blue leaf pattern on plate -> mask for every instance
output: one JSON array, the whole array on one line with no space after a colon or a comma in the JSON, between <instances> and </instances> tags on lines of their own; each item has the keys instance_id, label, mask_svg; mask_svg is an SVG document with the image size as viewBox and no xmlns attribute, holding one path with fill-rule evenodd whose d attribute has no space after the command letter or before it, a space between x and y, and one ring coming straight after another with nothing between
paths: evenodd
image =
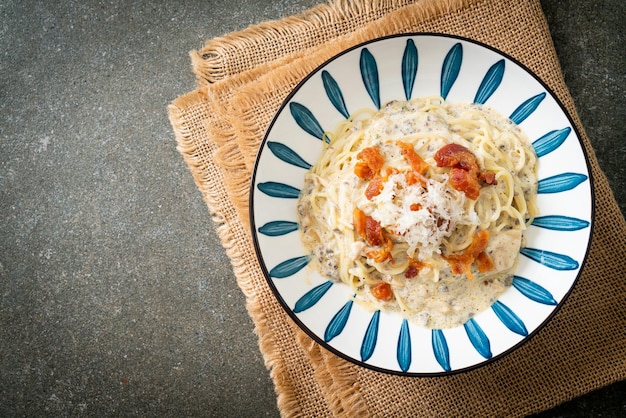
<instances>
[{"instance_id":1,"label":"blue leaf pattern on plate","mask_svg":"<svg viewBox=\"0 0 626 418\"><path fill-rule=\"evenodd\" d=\"M589 178L585 175L577 173L564 173L543 179L538 181L538 193L558 193L570 190L574 188Z\"/></svg>"},{"instance_id":2,"label":"blue leaf pattern on plate","mask_svg":"<svg viewBox=\"0 0 626 418\"><path fill-rule=\"evenodd\" d=\"M505 326L511 331L523 336L527 336L528 334L527 330L523 322L510 308L499 301L497 301L492 304L492 309L496 315Z\"/></svg>"},{"instance_id":3,"label":"blue leaf pattern on plate","mask_svg":"<svg viewBox=\"0 0 626 418\"><path fill-rule=\"evenodd\" d=\"M520 253L541 264L553 269L561 271L570 270L574 270L579 267L579 263L569 256L539 249L529 248L521 248Z\"/></svg>"},{"instance_id":4,"label":"blue leaf pattern on plate","mask_svg":"<svg viewBox=\"0 0 626 418\"><path fill-rule=\"evenodd\" d=\"M546 96L545 91L529 99L524 102L511 114L509 118L515 123L519 125L529 116L533 113L542 101Z\"/></svg>"},{"instance_id":5,"label":"blue leaf pattern on plate","mask_svg":"<svg viewBox=\"0 0 626 418\"><path fill-rule=\"evenodd\" d=\"M398 340L397 347L397 357L398 363L402 371L405 372L409 369L412 361L411 346L411 340L408 322L406 319L403 319Z\"/></svg>"},{"instance_id":6,"label":"blue leaf pattern on plate","mask_svg":"<svg viewBox=\"0 0 626 418\"><path fill-rule=\"evenodd\" d=\"M304 295L295 303L293 311L295 313L299 313L308 309L315 305L326 293L333 285L333 281L328 281L324 283L319 285L312 289Z\"/></svg>"},{"instance_id":7,"label":"blue leaf pattern on plate","mask_svg":"<svg viewBox=\"0 0 626 418\"><path fill-rule=\"evenodd\" d=\"M375 59L371 53L367 48L362 48L360 60L360 69L363 82L368 93L378 110L381 106L380 99L380 88L378 70Z\"/></svg>"},{"instance_id":8,"label":"blue leaf pattern on plate","mask_svg":"<svg viewBox=\"0 0 626 418\"><path fill-rule=\"evenodd\" d=\"M482 81L474 99L474 102L480 104L484 104L498 88L501 83L505 69L505 61L502 59L494 64L488 71Z\"/></svg>"},{"instance_id":9,"label":"blue leaf pattern on plate","mask_svg":"<svg viewBox=\"0 0 626 418\"><path fill-rule=\"evenodd\" d=\"M531 143L539 159L553 152L555 158L566 158L563 144L575 146L579 136L569 124L558 125L557 120L544 120L542 102L548 107L555 105L554 98L540 85L523 93L502 91L505 79L514 75L517 64L501 55L479 55L488 71L476 70L474 48L468 40L446 38L442 53L446 54L438 62L426 63L428 49L422 49L420 34L411 34L394 46L393 62L383 61L383 55L375 57L371 51L379 51L366 45L350 51L349 72L344 73L345 66L321 67L318 77L310 76L318 93L289 96L301 102L289 101L281 110L286 117L288 110L292 117L286 124L280 119L275 119L281 139L277 142L268 139L265 143L272 155L270 160L264 161L270 172L263 171L253 187L266 195L281 199L272 201L277 205L300 196L301 190L287 184L269 180L278 179L290 183L289 177L275 177L272 164L279 170L298 168L309 170L313 166L305 159L310 157L303 150L317 142L307 140L309 135L328 143L330 139L322 125L329 123L327 116L350 118L346 100L352 105L351 83L344 86L342 80L353 74L357 77L356 88L361 90L353 106L381 109L381 99L387 99L387 79L379 78L393 73L394 94L409 100L419 91L420 83L440 79L439 92L445 101L461 90L460 79L479 86L475 93L474 102L480 104L503 101L514 110L509 117L516 124L524 123L540 136ZM379 363L383 347L377 344L381 330L388 326L398 330L396 352L397 366L390 367L397 373L433 374L428 361L424 370L417 359L432 349L435 358L441 368L434 375L457 370L451 366L465 363L464 354L455 352L457 339L465 340L465 334L479 356L471 353L473 359L491 359L509 351L500 347L500 336L492 332L492 326L501 322L510 332L503 332L505 339L516 345L520 338L528 335L526 310L546 306L559 306L553 294L537 282L515 275L512 280L513 292L510 307L497 300L490 306L495 315L470 319L463 325L464 331L430 330L431 344L412 344L417 335L407 319L389 319L378 310L372 313L354 309L352 300L338 302L337 311L328 323L315 322L315 329L324 330L323 340L327 342L342 334L342 338L337 338L332 345L343 355L350 357L342 348L348 343L350 353L355 353L360 343L360 364L384 369L388 366ZM335 283L329 280L315 286L300 287L285 300L296 301L291 312L299 315L307 328L308 317L315 317L318 310L326 310L330 292ZM532 226L543 229L549 240L569 239L563 232L584 230L592 225L591 218L580 215L582 219L561 215L558 208L550 206L544 215L533 219ZM585 168L578 164L568 172L539 180L538 192L544 194L571 191L568 196L586 194L587 188L578 186L590 179ZM570 256L535 248L524 247L519 252L531 260L532 267L545 271L544 267L566 271L579 269L581 263ZM269 271L269 280L293 277L279 283L295 286L301 278L300 271L308 265L313 255L285 259ZM256 236L278 237L264 240L284 244L280 237L298 231L300 225L296 222L276 218L253 231ZM357 330L349 329L353 323L362 325ZM293 141L307 139L302 146ZM542 120L538 130L536 126L541 115ZM553 158L547 158L544 163L551 163ZM355 73L360 70L361 81ZM276 158L292 167L277 162ZM491 351L492 341L496 352ZM471 366L481 364L476 360ZM429 71L437 67L434 74Z\"/></svg>"},{"instance_id":10,"label":"blue leaf pattern on plate","mask_svg":"<svg viewBox=\"0 0 626 418\"><path fill-rule=\"evenodd\" d=\"M299 227L298 223L290 221L284 221L281 220L277 221L271 221L260 227L258 229L259 232L267 236L282 236L297 230Z\"/></svg>"},{"instance_id":11,"label":"blue leaf pattern on plate","mask_svg":"<svg viewBox=\"0 0 626 418\"><path fill-rule=\"evenodd\" d=\"M556 305L557 303L550 292L538 284L528 279L514 275L512 284L517 290L525 296L534 301L540 303L548 305Z\"/></svg>"},{"instance_id":12,"label":"blue leaf pattern on plate","mask_svg":"<svg viewBox=\"0 0 626 418\"><path fill-rule=\"evenodd\" d=\"M335 80L325 69L322 73L322 77L324 88L329 99L335 108L347 119L350 115L348 110L347 110L344 98L340 88Z\"/></svg>"},{"instance_id":13,"label":"blue leaf pattern on plate","mask_svg":"<svg viewBox=\"0 0 626 418\"><path fill-rule=\"evenodd\" d=\"M463 56L463 51L461 43L456 43L447 54L443 62L440 86L441 98L446 99L449 92L456 80L459 74Z\"/></svg>"},{"instance_id":14,"label":"blue leaf pattern on plate","mask_svg":"<svg viewBox=\"0 0 626 418\"><path fill-rule=\"evenodd\" d=\"M571 131L571 127L567 127L560 130L554 130L549 132L538 139L532 143L533 146L538 157L541 157L546 155L558 148L567 138Z\"/></svg>"},{"instance_id":15,"label":"blue leaf pattern on plate","mask_svg":"<svg viewBox=\"0 0 626 418\"><path fill-rule=\"evenodd\" d=\"M285 278L291 276L299 271L303 268L308 264L310 260L310 256L302 256L298 257L292 258L280 263L271 270L270 269L269 276L280 279Z\"/></svg>"},{"instance_id":16,"label":"blue leaf pattern on plate","mask_svg":"<svg viewBox=\"0 0 626 418\"><path fill-rule=\"evenodd\" d=\"M543 228L559 231L577 231L589 227L590 222L581 219L559 215L548 215L546 216L538 217L533 220L532 225Z\"/></svg>"},{"instance_id":17,"label":"blue leaf pattern on plate","mask_svg":"<svg viewBox=\"0 0 626 418\"><path fill-rule=\"evenodd\" d=\"M445 371L451 371L448 345L444 334L442 330L438 329L432 329L432 346L436 360Z\"/></svg>"},{"instance_id":18,"label":"blue leaf pattern on plate","mask_svg":"<svg viewBox=\"0 0 626 418\"><path fill-rule=\"evenodd\" d=\"M380 311L378 310L374 312L368 326L362 343L360 352L361 358L363 362L367 361L372 355L376 346L377 342L378 333L380 316Z\"/></svg>"},{"instance_id":19,"label":"blue leaf pattern on plate","mask_svg":"<svg viewBox=\"0 0 626 418\"><path fill-rule=\"evenodd\" d=\"M282 143L269 141L267 143L268 147L276 157L285 162L294 166L306 169L307 170L311 168L311 164L310 164L303 159L295 152L290 148Z\"/></svg>"},{"instance_id":20,"label":"blue leaf pattern on plate","mask_svg":"<svg viewBox=\"0 0 626 418\"><path fill-rule=\"evenodd\" d=\"M290 111L292 116L296 122L304 131L317 138L323 141L324 135L324 131L318 121L309 109L305 106L299 103L295 102L291 102L289 105Z\"/></svg>"},{"instance_id":21,"label":"blue leaf pattern on plate","mask_svg":"<svg viewBox=\"0 0 626 418\"><path fill-rule=\"evenodd\" d=\"M257 186L259 190L269 196L273 197L295 199L299 198L300 190L292 186L287 185L283 183L273 182L267 182L263 183L259 183Z\"/></svg>"},{"instance_id":22,"label":"blue leaf pattern on plate","mask_svg":"<svg viewBox=\"0 0 626 418\"><path fill-rule=\"evenodd\" d=\"M464 324L464 328L472 344L479 354L485 358L488 359L492 357L492 354L490 348L490 342L488 338L482 329L475 320L471 318Z\"/></svg>"},{"instance_id":23,"label":"blue leaf pattern on plate","mask_svg":"<svg viewBox=\"0 0 626 418\"><path fill-rule=\"evenodd\" d=\"M324 338L325 342L329 342L343 331L349 317L353 303L351 299L339 310L331 320L328 325L325 332Z\"/></svg>"},{"instance_id":24,"label":"blue leaf pattern on plate","mask_svg":"<svg viewBox=\"0 0 626 418\"><path fill-rule=\"evenodd\" d=\"M406 100L410 100L412 95L412 91L415 83L418 66L418 51L413 40L409 39L407 41L402 60L402 78L405 96Z\"/></svg>"}]
</instances>

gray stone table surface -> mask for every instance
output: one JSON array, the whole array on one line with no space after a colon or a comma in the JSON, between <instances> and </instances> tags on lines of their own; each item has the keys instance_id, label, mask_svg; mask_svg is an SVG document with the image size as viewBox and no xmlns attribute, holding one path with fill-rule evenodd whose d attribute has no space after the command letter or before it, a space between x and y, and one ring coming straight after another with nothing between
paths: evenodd
<instances>
[{"instance_id":1,"label":"gray stone table surface","mask_svg":"<svg viewBox=\"0 0 626 418\"><path fill-rule=\"evenodd\" d=\"M276 398L241 294L206 207L176 147L166 108L171 101L196 87L187 51L200 48L205 40L256 23L293 14L315 5L316 0L190 0L182 2L148 1L4 1L0 2L0 416L277 416ZM624 212L626 208L625 129L625 3L621 0L588 1L542 0L566 80L590 138ZM540 414L544 417L571 416L617 417L626 414L626 385L622 381Z\"/></svg>"}]
</instances>

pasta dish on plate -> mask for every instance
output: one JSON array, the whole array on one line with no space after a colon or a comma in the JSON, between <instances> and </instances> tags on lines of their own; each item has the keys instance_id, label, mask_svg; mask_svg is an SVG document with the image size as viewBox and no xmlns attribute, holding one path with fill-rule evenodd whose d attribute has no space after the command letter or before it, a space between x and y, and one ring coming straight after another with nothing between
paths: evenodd
<instances>
[{"instance_id":1,"label":"pasta dish on plate","mask_svg":"<svg viewBox=\"0 0 626 418\"><path fill-rule=\"evenodd\" d=\"M304 244L313 256L311 266L323 276L350 286L356 301L373 310L395 311L418 325L429 328L447 328L460 325L492 304L511 283L524 239L523 232L538 213L536 203L537 181L537 157L528 138L516 124L487 106L467 103L448 103L440 97L427 97L405 101L391 101L378 111L362 110L354 114L326 136L321 157L305 176L305 183L298 202L298 215Z\"/></svg>"}]
</instances>

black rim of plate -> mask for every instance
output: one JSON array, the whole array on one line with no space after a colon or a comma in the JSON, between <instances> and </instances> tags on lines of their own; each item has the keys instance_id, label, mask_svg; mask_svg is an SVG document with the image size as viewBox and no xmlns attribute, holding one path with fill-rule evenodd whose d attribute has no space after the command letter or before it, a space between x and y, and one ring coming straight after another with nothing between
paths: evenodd
<instances>
[{"instance_id":1,"label":"black rim of plate","mask_svg":"<svg viewBox=\"0 0 626 418\"><path fill-rule=\"evenodd\" d=\"M459 36L433 32L416 32L390 35L373 39L353 46L335 55L318 66L297 84L283 101L272 119L265 132L255 160L249 190L249 207L250 225L256 257L263 272L266 281L282 307L290 317L305 333L322 347L343 359L362 367L386 374L413 377L439 377L448 376L477 369L492 363L508 355L528 342L545 327L560 310L569 297L577 283L584 269L589 255L595 222L595 188L588 154L579 131L570 114L551 88L540 78L526 66L511 56L491 46L475 40ZM254 191L258 165L266 146L269 135L279 116L295 95L307 81L324 69L328 64L353 51L381 41L397 38L411 38L414 37L439 37L453 39L470 43L494 52L514 63L542 86L560 108L575 132L585 160L589 183L591 204L590 211L589 237L586 245L586 249L577 274L568 290L549 315L533 330L520 341L499 354L470 366L448 371L434 372L405 372L383 368L360 361L333 347L308 328L298 317L287 304L274 284L262 256L257 234L254 211Z\"/></svg>"}]
</instances>

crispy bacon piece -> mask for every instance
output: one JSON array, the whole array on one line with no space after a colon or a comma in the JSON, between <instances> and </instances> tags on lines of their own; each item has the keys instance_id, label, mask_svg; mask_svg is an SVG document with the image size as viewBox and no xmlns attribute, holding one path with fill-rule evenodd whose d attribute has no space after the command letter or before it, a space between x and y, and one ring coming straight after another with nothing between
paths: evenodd
<instances>
[{"instance_id":1,"label":"crispy bacon piece","mask_svg":"<svg viewBox=\"0 0 626 418\"><path fill-rule=\"evenodd\" d=\"M411 265L409 265L409 266L405 272L405 277L407 278L411 278L416 277L419 271L417 268Z\"/></svg>"},{"instance_id":2,"label":"crispy bacon piece","mask_svg":"<svg viewBox=\"0 0 626 418\"><path fill-rule=\"evenodd\" d=\"M444 256L443 257L450 265L454 274L459 274L466 273L469 279L473 280L473 275L471 271L471 265L480 257L482 261L478 261L478 269L482 272L481 268L487 268L485 257L491 261L486 253L482 253L488 244L490 236L489 231L481 230L474 235L472 242L464 252L460 254L455 254ZM480 256L481 253L486 255ZM493 268L493 263L490 267Z\"/></svg>"},{"instance_id":3,"label":"crispy bacon piece","mask_svg":"<svg viewBox=\"0 0 626 418\"><path fill-rule=\"evenodd\" d=\"M423 178L418 178L418 176L412 171L408 171L406 172L405 173L405 178L407 185L413 185L417 183L418 183L422 184L425 188L425 184L423 184L422 179Z\"/></svg>"},{"instance_id":4,"label":"crispy bacon piece","mask_svg":"<svg viewBox=\"0 0 626 418\"><path fill-rule=\"evenodd\" d=\"M375 175L379 174L384 164L384 159L380 152L379 146L372 146L362 149L357 155L357 159L359 160L355 166L355 174L360 178L366 180L371 180Z\"/></svg>"},{"instance_id":5,"label":"crispy bacon piece","mask_svg":"<svg viewBox=\"0 0 626 418\"><path fill-rule=\"evenodd\" d=\"M402 154L409 164L414 172L418 174L423 175L428 171L429 166L417 153L414 148L412 144L405 143L401 141L396 142L400 146Z\"/></svg>"},{"instance_id":6,"label":"crispy bacon piece","mask_svg":"<svg viewBox=\"0 0 626 418\"><path fill-rule=\"evenodd\" d=\"M492 260L489 256L488 254L483 251L479 254L478 255L476 259L476 264L479 271L480 272L486 272L491 270L494 268L494 264Z\"/></svg>"},{"instance_id":7,"label":"crispy bacon piece","mask_svg":"<svg viewBox=\"0 0 626 418\"><path fill-rule=\"evenodd\" d=\"M384 188L384 185L388 180L390 176L398 173L397 169L393 167L388 167L384 170L383 175L377 174L373 175L367 187L365 192L365 196L371 201L374 197L380 194Z\"/></svg>"},{"instance_id":8,"label":"crispy bacon piece","mask_svg":"<svg viewBox=\"0 0 626 418\"><path fill-rule=\"evenodd\" d=\"M358 234L365 239L368 244L374 246L379 246L385 244L385 237L383 233L383 229L378 221L371 217L366 215L362 210L355 208L353 212L353 224Z\"/></svg>"},{"instance_id":9,"label":"crispy bacon piece","mask_svg":"<svg viewBox=\"0 0 626 418\"><path fill-rule=\"evenodd\" d=\"M474 200L478 198L480 191L480 186L478 176L480 172L476 159L473 153L465 147L459 144L452 143L444 146L438 150L434 157L438 167L452 167L450 174L450 183L453 188L466 194L467 197Z\"/></svg>"},{"instance_id":10,"label":"crispy bacon piece","mask_svg":"<svg viewBox=\"0 0 626 418\"><path fill-rule=\"evenodd\" d=\"M452 167L450 174L450 183L455 189L464 193L471 199L476 200L480 193L481 182L488 185L497 185L497 181L495 178L495 173L488 171L481 171L478 165L475 155L465 147L459 144L452 143L444 146L438 150L434 157L438 167Z\"/></svg>"},{"instance_id":11,"label":"crispy bacon piece","mask_svg":"<svg viewBox=\"0 0 626 418\"><path fill-rule=\"evenodd\" d=\"M353 225L358 235L365 238L366 236L366 219L367 217L363 211L357 208L355 208L353 212Z\"/></svg>"},{"instance_id":12,"label":"crispy bacon piece","mask_svg":"<svg viewBox=\"0 0 626 418\"><path fill-rule=\"evenodd\" d=\"M380 194L384 187L385 180L380 175L376 174L370 181L367 187L365 192L365 196L370 200L374 197Z\"/></svg>"},{"instance_id":13,"label":"crispy bacon piece","mask_svg":"<svg viewBox=\"0 0 626 418\"><path fill-rule=\"evenodd\" d=\"M354 170L355 175L361 179L366 180L373 178L374 174L370 168L367 163L360 161L356 163Z\"/></svg>"},{"instance_id":14,"label":"crispy bacon piece","mask_svg":"<svg viewBox=\"0 0 626 418\"><path fill-rule=\"evenodd\" d=\"M419 183L425 188L427 187L427 179L425 175L429 167L429 164L423 160L415 150L413 145L400 141L396 142L401 149L401 153L410 165L412 171L405 172L405 177L408 185Z\"/></svg>"},{"instance_id":15,"label":"crispy bacon piece","mask_svg":"<svg viewBox=\"0 0 626 418\"><path fill-rule=\"evenodd\" d=\"M389 259L393 262L391 251L393 248L393 240L385 234L384 231L379 222L370 216L367 216L364 212L357 208L355 208L353 212L353 224L356 232L371 246L380 247L365 254L376 262L383 262Z\"/></svg>"},{"instance_id":16,"label":"crispy bacon piece","mask_svg":"<svg viewBox=\"0 0 626 418\"><path fill-rule=\"evenodd\" d=\"M479 175L479 180L484 183L490 185L497 185L498 183L495 177L495 173L494 172L486 171L482 171Z\"/></svg>"},{"instance_id":17,"label":"crispy bacon piece","mask_svg":"<svg viewBox=\"0 0 626 418\"><path fill-rule=\"evenodd\" d=\"M385 238L383 234L383 229L380 223L376 220L370 216L366 216L366 240L370 245L375 246L380 246L385 242Z\"/></svg>"},{"instance_id":18,"label":"crispy bacon piece","mask_svg":"<svg viewBox=\"0 0 626 418\"><path fill-rule=\"evenodd\" d=\"M409 258L409 266L405 272L405 277L408 279L415 277L416 277L420 270L425 267L432 267L432 265L412 258Z\"/></svg>"},{"instance_id":19,"label":"crispy bacon piece","mask_svg":"<svg viewBox=\"0 0 626 418\"><path fill-rule=\"evenodd\" d=\"M399 171L397 168L393 167L387 167L385 170L385 174L384 178L386 182L390 176L399 173Z\"/></svg>"},{"instance_id":20,"label":"crispy bacon piece","mask_svg":"<svg viewBox=\"0 0 626 418\"><path fill-rule=\"evenodd\" d=\"M394 261L391 252L393 248L393 242L388 236L384 236L385 241L383 245L377 250L369 251L366 256L373 259L376 263L381 263L389 259L393 263Z\"/></svg>"},{"instance_id":21,"label":"crispy bacon piece","mask_svg":"<svg viewBox=\"0 0 626 418\"><path fill-rule=\"evenodd\" d=\"M371 292L373 296L380 300L385 301L390 301L393 297L393 292L390 284L385 282L381 282L371 288Z\"/></svg>"},{"instance_id":22,"label":"crispy bacon piece","mask_svg":"<svg viewBox=\"0 0 626 418\"><path fill-rule=\"evenodd\" d=\"M487 247L489 240L490 236L490 232L487 230L481 230L477 231L472 240L472 242L465 251L465 253L470 255L474 257L474 258Z\"/></svg>"},{"instance_id":23,"label":"crispy bacon piece","mask_svg":"<svg viewBox=\"0 0 626 418\"><path fill-rule=\"evenodd\" d=\"M467 263L468 259L464 254L457 254L455 255L442 256L450 265L452 269L453 274L462 274L466 271L468 273L468 277L473 278L470 271L467 271L466 267L468 267ZM471 260L469 264L471 266Z\"/></svg>"},{"instance_id":24,"label":"crispy bacon piece","mask_svg":"<svg viewBox=\"0 0 626 418\"><path fill-rule=\"evenodd\" d=\"M480 185L477 177L475 173L459 168L453 167L450 172L450 177L449 181L453 188L464 193L469 199L475 200L479 197L480 191Z\"/></svg>"},{"instance_id":25,"label":"crispy bacon piece","mask_svg":"<svg viewBox=\"0 0 626 418\"><path fill-rule=\"evenodd\" d=\"M478 172L478 166L474 154L467 148L459 144L452 143L444 146L438 150L434 157L438 167L455 167L460 168L466 171L473 171Z\"/></svg>"}]
</instances>

